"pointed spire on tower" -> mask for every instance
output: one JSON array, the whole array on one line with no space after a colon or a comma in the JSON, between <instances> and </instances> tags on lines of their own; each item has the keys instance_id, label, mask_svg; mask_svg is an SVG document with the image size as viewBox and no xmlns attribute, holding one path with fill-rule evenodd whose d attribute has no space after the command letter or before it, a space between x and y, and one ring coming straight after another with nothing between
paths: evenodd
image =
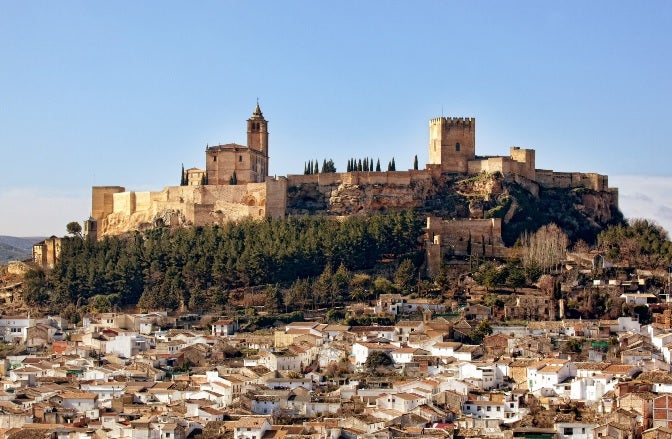
<instances>
[{"instance_id":1,"label":"pointed spire on tower","mask_svg":"<svg viewBox=\"0 0 672 439\"><path fill-rule=\"evenodd\" d=\"M259 101L257 97L257 101L255 109L253 113L253 116L259 117L263 117L263 114L260 108Z\"/></svg>"}]
</instances>

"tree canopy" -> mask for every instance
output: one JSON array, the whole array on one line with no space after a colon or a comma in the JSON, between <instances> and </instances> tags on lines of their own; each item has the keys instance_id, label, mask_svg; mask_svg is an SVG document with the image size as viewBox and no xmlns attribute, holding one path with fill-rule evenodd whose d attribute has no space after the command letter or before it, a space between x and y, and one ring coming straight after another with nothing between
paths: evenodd
<instances>
[{"instance_id":1,"label":"tree canopy","mask_svg":"<svg viewBox=\"0 0 672 439\"><path fill-rule=\"evenodd\" d=\"M322 277L324 302L331 304L342 299L350 281L349 271L371 268L383 255L400 255L416 251L422 227L412 210L364 217L352 217L339 221L323 217L293 217L286 219L249 220L217 226L172 229L161 228L122 237L109 237L96 242L70 238L63 240L60 259L51 272L30 272L24 294L27 302L48 307L50 311L59 312L69 304L93 304L92 298L97 295L96 303L101 306L138 304L144 309L175 309L180 306L207 308L226 302L226 291L236 288L280 283L293 286L289 290L303 291L300 280ZM268 292L268 303L281 307L276 291Z\"/></svg>"}]
</instances>

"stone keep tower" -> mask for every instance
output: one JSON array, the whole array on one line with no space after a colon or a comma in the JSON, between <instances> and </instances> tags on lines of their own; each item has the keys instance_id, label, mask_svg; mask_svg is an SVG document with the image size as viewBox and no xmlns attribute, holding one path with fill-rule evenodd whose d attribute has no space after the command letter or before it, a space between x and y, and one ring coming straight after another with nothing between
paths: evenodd
<instances>
[{"instance_id":1,"label":"stone keep tower","mask_svg":"<svg viewBox=\"0 0 672 439\"><path fill-rule=\"evenodd\" d=\"M430 120L429 127L429 164L440 165L441 172L460 173L468 173L468 161L475 159L475 135L476 125L475 118L440 117Z\"/></svg>"},{"instance_id":2,"label":"stone keep tower","mask_svg":"<svg viewBox=\"0 0 672 439\"><path fill-rule=\"evenodd\" d=\"M213 185L227 185L235 180L235 184L259 183L264 182L268 174L268 123L265 119L258 103L252 115L247 121L247 145L241 145L232 143L214 146L206 148L206 172L208 184Z\"/></svg>"}]
</instances>

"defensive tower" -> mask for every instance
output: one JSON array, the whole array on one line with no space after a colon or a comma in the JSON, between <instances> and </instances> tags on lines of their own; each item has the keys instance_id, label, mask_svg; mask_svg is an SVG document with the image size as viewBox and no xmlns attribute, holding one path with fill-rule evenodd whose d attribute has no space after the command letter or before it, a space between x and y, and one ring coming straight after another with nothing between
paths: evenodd
<instances>
[{"instance_id":1,"label":"defensive tower","mask_svg":"<svg viewBox=\"0 0 672 439\"><path fill-rule=\"evenodd\" d=\"M476 125L475 118L450 117L431 118L429 125L430 130L429 139L429 164L441 165L440 166L442 172L460 173L468 173L468 162L475 159L475 135Z\"/></svg>"}]
</instances>

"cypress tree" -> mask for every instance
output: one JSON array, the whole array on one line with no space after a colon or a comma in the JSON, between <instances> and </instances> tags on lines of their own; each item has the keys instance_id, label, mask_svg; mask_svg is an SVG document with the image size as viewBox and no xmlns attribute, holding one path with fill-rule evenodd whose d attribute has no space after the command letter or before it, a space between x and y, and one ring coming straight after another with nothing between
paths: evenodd
<instances>
[{"instance_id":1,"label":"cypress tree","mask_svg":"<svg viewBox=\"0 0 672 439\"><path fill-rule=\"evenodd\" d=\"M393 156L391 163L391 167L392 169L390 170L395 171L396 171L396 166L394 157Z\"/></svg>"},{"instance_id":2,"label":"cypress tree","mask_svg":"<svg viewBox=\"0 0 672 439\"><path fill-rule=\"evenodd\" d=\"M412 169L417 170L418 170L418 159L417 155L415 155L414 162L414 168Z\"/></svg>"},{"instance_id":3,"label":"cypress tree","mask_svg":"<svg viewBox=\"0 0 672 439\"><path fill-rule=\"evenodd\" d=\"M376 172L381 172L380 160L378 159L377 158L376 168Z\"/></svg>"},{"instance_id":4,"label":"cypress tree","mask_svg":"<svg viewBox=\"0 0 672 439\"><path fill-rule=\"evenodd\" d=\"M363 169L361 157L358 162L358 166L357 170L360 171L364 170Z\"/></svg>"},{"instance_id":5,"label":"cypress tree","mask_svg":"<svg viewBox=\"0 0 672 439\"><path fill-rule=\"evenodd\" d=\"M321 173L329 172L328 171L327 166L327 162L326 159L323 159L323 161Z\"/></svg>"},{"instance_id":6,"label":"cypress tree","mask_svg":"<svg viewBox=\"0 0 672 439\"><path fill-rule=\"evenodd\" d=\"M180 184L181 186L185 186L187 183L187 179L185 173L184 166L182 163L181 172L181 180Z\"/></svg>"},{"instance_id":7,"label":"cypress tree","mask_svg":"<svg viewBox=\"0 0 672 439\"><path fill-rule=\"evenodd\" d=\"M314 165L314 173L317 174L319 173L319 163L317 159L316 158Z\"/></svg>"}]
</instances>

